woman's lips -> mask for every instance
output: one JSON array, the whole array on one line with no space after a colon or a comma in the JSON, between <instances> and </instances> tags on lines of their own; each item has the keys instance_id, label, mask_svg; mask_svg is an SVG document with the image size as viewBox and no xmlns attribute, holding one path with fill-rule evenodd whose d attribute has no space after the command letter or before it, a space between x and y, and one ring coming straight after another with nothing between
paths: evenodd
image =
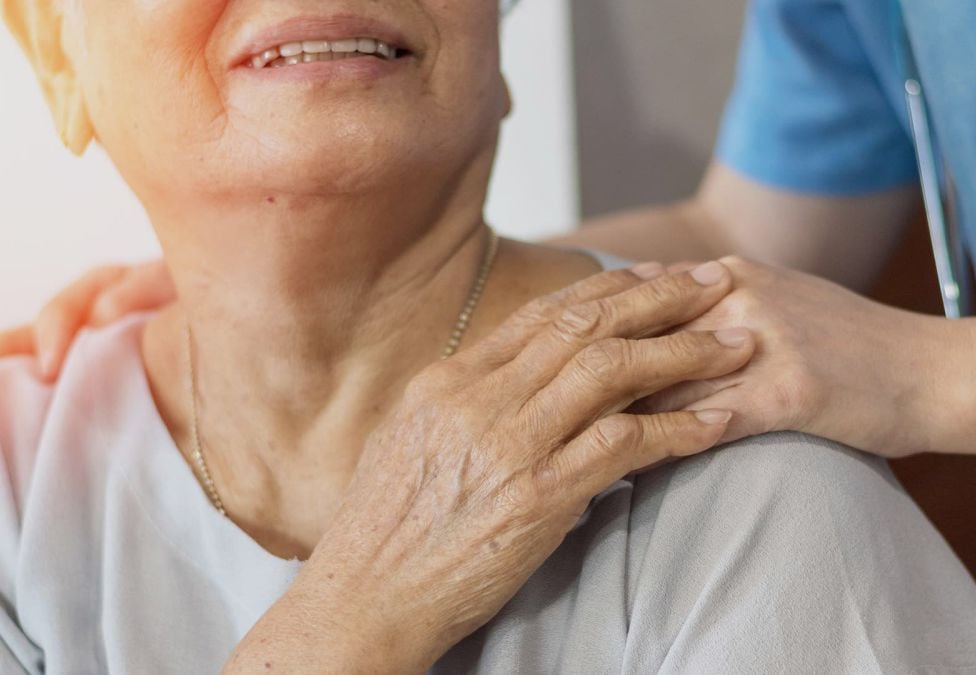
<instances>
[{"instance_id":1,"label":"woman's lips","mask_svg":"<svg viewBox=\"0 0 976 675\"><path fill-rule=\"evenodd\" d=\"M316 54L316 61L322 60L321 54L332 54L327 60L338 60L365 55L377 60L391 60L399 56L417 54L417 48L404 37L400 31L383 21L350 15L306 16L292 18L265 29L255 29L245 36L231 63L231 67L263 68L279 59L291 59L292 63L283 63L279 65L297 65L294 59L303 64L305 54Z\"/></svg>"},{"instance_id":2,"label":"woman's lips","mask_svg":"<svg viewBox=\"0 0 976 675\"><path fill-rule=\"evenodd\" d=\"M320 40L309 40L287 43L264 51L251 57L248 63L252 68L276 67L296 65L303 63L340 60L348 58L373 57L389 61L397 58L401 50L375 38L350 38L336 41Z\"/></svg>"}]
</instances>

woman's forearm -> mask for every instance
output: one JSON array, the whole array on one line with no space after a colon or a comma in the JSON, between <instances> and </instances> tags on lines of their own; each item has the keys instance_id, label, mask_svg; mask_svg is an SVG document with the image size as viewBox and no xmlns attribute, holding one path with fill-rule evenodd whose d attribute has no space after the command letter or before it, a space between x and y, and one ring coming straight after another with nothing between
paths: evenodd
<instances>
[{"instance_id":1,"label":"woman's forearm","mask_svg":"<svg viewBox=\"0 0 976 675\"><path fill-rule=\"evenodd\" d=\"M337 514L335 527L325 534L286 593L265 613L240 643L225 667L224 674L258 673L389 674L425 673L461 636L447 629L454 617L442 613L442 607L432 599L439 596L429 585L413 583L417 580L398 569L404 558L386 553L402 548L413 549L412 543L402 543L395 533L395 524L405 519L404 503L388 495L379 499L387 505L389 521L375 515L365 502Z\"/></svg>"},{"instance_id":2,"label":"woman's forearm","mask_svg":"<svg viewBox=\"0 0 976 675\"><path fill-rule=\"evenodd\" d=\"M223 671L225 675L278 672L282 673L369 674L424 672L431 657L425 656L435 648L426 643L423 633L415 635L412 629L425 621L417 615L408 621L387 615L379 619L369 610L376 607L379 601L364 594L350 593L337 589L336 580L346 576L335 560L312 556L289 591L265 613L236 648ZM396 598L381 598L384 605L396 606Z\"/></svg>"}]
</instances>

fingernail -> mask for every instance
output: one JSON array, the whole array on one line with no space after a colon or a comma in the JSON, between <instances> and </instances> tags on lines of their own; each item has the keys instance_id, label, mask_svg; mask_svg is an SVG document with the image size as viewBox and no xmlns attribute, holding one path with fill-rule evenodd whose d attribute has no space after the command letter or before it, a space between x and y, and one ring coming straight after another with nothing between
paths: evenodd
<instances>
[{"instance_id":1,"label":"fingernail","mask_svg":"<svg viewBox=\"0 0 976 675\"><path fill-rule=\"evenodd\" d=\"M695 414L699 421L708 425L720 425L728 423L732 417L732 412L721 410L705 410L701 411L697 411Z\"/></svg>"},{"instance_id":2,"label":"fingernail","mask_svg":"<svg viewBox=\"0 0 976 675\"><path fill-rule=\"evenodd\" d=\"M716 340L721 344L730 348L740 348L746 344L749 339L751 334L749 330L745 328L732 328L719 330L714 333Z\"/></svg>"},{"instance_id":3,"label":"fingernail","mask_svg":"<svg viewBox=\"0 0 976 675\"><path fill-rule=\"evenodd\" d=\"M641 278L647 280L653 279L658 277L665 273L665 268L661 263L655 262L643 262L631 268L632 273Z\"/></svg>"},{"instance_id":4,"label":"fingernail","mask_svg":"<svg viewBox=\"0 0 976 675\"><path fill-rule=\"evenodd\" d=\"M714 285L722 281L725 276L725 269L720 263L712 261L699 266L690 272L693 279L700 284L704 286Z\"/></svg>"}]
</instances>

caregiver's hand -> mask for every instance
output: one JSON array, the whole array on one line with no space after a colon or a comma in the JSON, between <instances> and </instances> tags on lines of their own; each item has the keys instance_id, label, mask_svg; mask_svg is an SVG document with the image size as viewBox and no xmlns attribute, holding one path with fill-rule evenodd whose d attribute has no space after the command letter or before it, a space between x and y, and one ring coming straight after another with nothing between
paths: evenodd
<instances>
[{"instance_id":1,"label":"caregiver's hand","mask_svg":"<svg viewBox=\"0 0 976 675\"><path fill-rule=\"evenodd\" d=\"M892 458L921 452L972 453L976 447L972 439L976 406L976 331L971 320L954 321L906 312L876 303L816 277L757 264L731 257L721 261L734 273L735 290L715 308L687 327L696 330L716 329L726 326L746 326L753 331L758 344L755 357L743 371L710 382L681 385L650 399L641 410L719 408L736 413L723 441L775 430L800 430Z\"/></svg>"},{"instance_id":2,"label":"caregiver's hand","mask_svg":"<svg viewBox=\"0 0 976 675\"><path fill-rule=\"evenodd\" d=\"M69 347L80 330L86 326L97 327L111 323L132 312L158 308L175 300L176 292L168 270L162 260L132 266L104 266L90 271L70 285L46 305L34 323L5 331L0 331L0 357L18 354L38 355L42 374L52 380L58 375Z\"/></svg>"},{"instance_id":3,"label":"caregiver's hand","mask_svg":"<svg viewBox=\"0 0 976 675\"><path fill-rule=\"evenodd\" d=\"M684 380L717 377L741 368L754 347L748 331L663 333L705 312L730 291L729 271L714 262L695 274L665 275L645 283L626 270L600 274L525 307L483 341L452 358L429 367L413 380L399 406L369 439L338 515L291 588L245 637L227 667L227 672L265 672L265 663L279 672L423 672L454 644L487 622L559 545L595 495L626 474L670 458L708 449L723 435L730 415L722 410L641 415L622 413L634 400Z\"/></svg>"}]
</instances>

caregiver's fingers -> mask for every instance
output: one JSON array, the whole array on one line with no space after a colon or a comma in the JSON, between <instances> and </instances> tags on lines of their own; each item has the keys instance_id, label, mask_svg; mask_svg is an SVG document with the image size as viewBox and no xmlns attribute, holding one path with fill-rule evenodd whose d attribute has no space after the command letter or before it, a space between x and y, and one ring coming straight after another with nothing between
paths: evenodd
<instances>
[{"instance_id":1,"label":"caregiver's fingers","mask_svg":"<svg viewBox=\"0 0 976 675\"><path fill-rule=\"evenodd\" d=\"M729 329L713 333L684 331L658 338L639 340L613 338L593 343L580 352L567 364L556 378L524 405L523 411L534 419L550 418L554 423L553 431L562 435L558 440L571 439L599 418L625 410L636 400L680 382L715 378L738 370L746 364L753 354L754 344L751 333L745 329Z\"/></svg>"},{"instance_id":2,"label":"caregiver's fingers","mask_svg":"<svg viewBox=\"0 0 976 675\"><path fill-rule=\"evenodd\" d=\"M655 336L698 317L719 302L731 290L731 275L723 265L713 261L681 275L664 275L612 296L580 304L563 311L559 318L534 337L520 354L504 368L518 372L525 386L523 392L512 392L516 396L524 395L526 400L555 378L563 367L588 345L609 338L641 338Z\"/></svg>"},{"instance_id":3,"label":"caregiver's fingers","mask_svg":"<svg viewBox=\"0 0 976 675\"><path fill-rule=\"evenodd\" d=\"M672 458L685 457L711 448L721 439L732 417L730 412L723 410L709 410L697 412L683 412L644 416L620 413L600 419L566 447L548 457L540 471L543 481L570 490L582 499L588 499L604 490L614 482L629 474Z\"/></svg>"},{"instance_id":4,"label":"caregiver's fingers","mask_svg":"<svg viewBox=\"0 0 976 675\"><path fill-rule=\"evenodd\" d=\"M90 315L90 323L94 326L106 325L115 321L130 313L146 310L157 309L176 300L176 290L168 268L162 259L130 267L115 283L104 288L96 299Z\"/></svg>"},{"instance_id":5,"label":"caregiver's fingers","mask_svg":"<svg viewBox=\"0 0 976 675\"><path fill-rule=\"evenodd\" d=\"M35 354L35 345L34 330L32 325L26 325L4 331L0 331L0 357L18 355L31 355Z\"/></svg>"},{"instance_id":6,"label":"caregiver's fingers","mask_svg":"<svg viewBox=\"0 0 976 675\"><path fill-rule=\"evenodd\" d=\"M49 380L57 376L70 345L78 332L87 321L92 304L100 293L123 275L127 268L120 266L104 266L88 272L60 293L44 307L36 319L34 329L37 353L39 358L42 375Z\"/></svg>"},{"instance_id":7,"label":"caregiver's fingers","mask_svg":"<svg viewBox=\"0 0 976 675\"><path fill-rule=\"evenodd\" d=\"M664 265L654 262L640 263L629 269L617 269L596 274L552 293L536 298L516 311L488 336L467 353L473 358L494 368L516 357L533 337L552 323L569 307L615 295L664 274Z\"/></svg>"}]
</instances>

